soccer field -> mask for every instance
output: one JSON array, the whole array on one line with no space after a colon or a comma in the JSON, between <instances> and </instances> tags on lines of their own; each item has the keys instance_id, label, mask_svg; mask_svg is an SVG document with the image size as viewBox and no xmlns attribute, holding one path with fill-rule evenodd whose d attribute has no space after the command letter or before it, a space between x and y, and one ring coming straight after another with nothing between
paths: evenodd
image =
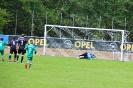
<instances>
[{"instance_id":1,"label":"soccer field","mask_svg":"<svg viewBox=\"0 0 133 88\"><path fill-rule=\"evenodd\" d=\"M41 56L35 55L34 58L32 68L32 70L29 70L24 68L24 64L16 63L17 62L9 62L7 61L8 55L7 53L5 56L5 62L2 62L0 59L0 88L132 88L133 86L133 63L131 62L124 62L108 60L82 60L74 58L66 57L46 56ZM26 57L24 60L24 63L26 62Z\"/></svg>"}]
</instances>

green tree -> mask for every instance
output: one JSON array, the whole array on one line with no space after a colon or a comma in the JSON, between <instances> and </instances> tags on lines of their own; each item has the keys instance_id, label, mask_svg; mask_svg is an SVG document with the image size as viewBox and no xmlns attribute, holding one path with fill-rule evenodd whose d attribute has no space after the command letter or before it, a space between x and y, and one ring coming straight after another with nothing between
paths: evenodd
<instances>
[{"instance_id":1,"label":"green tree","mask_svg":"<svg viewBox=\"0 0 133 88\"><path fill-rule=\"evenodd\" d=\"M5 9L1 9L0 7L0 34L3 34L3 30L2 30L5 24L6 24L10 21L7 19L9 15L6 11Z\"/></svg>"},{"instance_id":2,"label":"green tree","mask_svg":"<svg viewBox=\"0 0 133 88\"><path fill-rule=\"evenodd\" d=\"M33 27L33 34L36 36L43 36L44 30L44 26L46 23L47 21L47 24L63 25L68 26L77 26L92 27L97 28L95 27L105 28L109 28L120 29L124 30L125 28L132 33L133 33L132 27L133 29L132 20L130 19L133 19L133 1L129 0L81 0L55 0L0 0L0 6L2 10L6 9L6 13L10 14L9 15L5 15L7 20L10 20L10 22L5 22L8 24L2 24L5 26L2 28L2 32L5 34L13 34L15 33L16 23L16 13L17 15L17 34L25 33L27 35L31 35L31 30ZM129 40L132 41L133 41L133 39L130 35ZM126 28L124 19L126 18L127 19L126 24ZM32 24L32 20L33 14L34 15L33 22L33 26ZM47 20L46 17L46 13L47 15ZM74 19L74 24L73 21L73 17ZM113 21L113 26L112 23L112 19ZM62 14L62 18L61 20L61 16ZM17 12L18 10L18 14ZM34 14L33 13L34 10ZM101 20L100 18L101 16Z\"/></svg>"}]
</instances>

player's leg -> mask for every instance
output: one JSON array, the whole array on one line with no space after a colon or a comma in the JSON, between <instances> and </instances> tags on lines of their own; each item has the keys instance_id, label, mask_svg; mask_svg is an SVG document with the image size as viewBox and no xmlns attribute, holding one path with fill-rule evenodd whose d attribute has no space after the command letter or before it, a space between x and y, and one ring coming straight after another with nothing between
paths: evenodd
<instances>
[{"instance_id":1,"label":"player's leg","mask_svg":"<svg viewBox=\"0 0 133 88\"><path fill-rule=\"evenodd\" d=\"M2 56L1 52L0 50L0 53Z\"/></svg>"},{"instance_id":2,"label":"player's leg","mask_svg":"<svg viewBox=\"0 0 133 88\"><path fill-rule=\"evenodd\" d=\"M23 63L24 55L22 53L21 59L21 63Z\"/></svg>"},{"instance_id":3,"label":"player's leg","mask_svg":"<svg viewBox=\"0 0 133 88\"><path fill-rule=\"evenodd\" d=\"M19 54L20 56L21 51L22 50L18 49L17 58L17 62L18 64Z\"/></svg>"},{"instance_id":4,"label":"player's leg","mask_svg":"<svg viewBox=\"0 0 133 88\"><path fill-rule=\"evenodd\" d=\"M31 69L32 63L32 58L34 57L29 57L27 58L28 60L25 65L25 68Z\"/></svg>"},{"instance_id":5,"label":"player's leg","mask_svg":"<svg viewBox=\"0 0 133 88\"><path fill-rule=\"evenodd\" d=\"M14 62L16 62L17 58L17 52L15 48L14 53Z\"/></svg>"},{"instance_id":6,"label":"player's leg","mask_svg":"<svg viewBox=\"0 0 133 88\"><path fill-rule=\"evenodd\" d=\"M4 61L4 59L3 50L0 50L1 58L2 56L2 61Z\"/></svg>"},{"instance_id":7,"label":"player's leg","mask_svg":"<svg viewBox=\"0 0 133 88\"><path fill-rule=\"evenodd\" d=\"M31 59L29 61L29 69L31 69L32 63L32 56Z\"/></svg>"},{"instance_id":8,"label":"player's leg","mask_svg":"<svg viewBox=\"0 0 133 88\"><path fill-rule=\"evenodd\" d=\"M84 55L83 54L79 54L77 58L79 59L84 57Z\"/></svg>"},{"instance_id":9,"label":"player's leg","mask_svg":"<svg viewBox=\"0 0 133 88\"><path fill-rule=\"evenodd\" d=\"M22 50L21 62L22 64L23 62L25 52L25 50Z\"/></svg>"},{"instance_id":10,"label":"player's leg","mask_svg":"<svg viewBox=\"0 0 133 88\"><path fill-rule=\"evenodd\" d=\"M13 54L13 49L10 49L9 58L8 57L8 62L11 62L12 52Z\"/></svg>"},{"instance_id":11,"label":"player's leg","mask_svg":"<svg viewBox=\"0 0 133 88\"><path fill-rule=\"evenodd\" d=\"M29 63L29 60L28 60L25 65L25 68L27 68Z\"/></svg>"},{"instance_id":12,"label":"player's leg","mask_svg":"<svg viewBox=\"0 0 133 88\"><path fill-rule=\"evenodd\" d=\"M78 58L86 58L87 56L87 52L84 53L79 55Z\"/></svg>"},{"instance_id":13,"label":"player's leg","mask_svg":"<svg viewBox=\"0 0 133 88\"><path fill-rule=\"evenodd\" d=\"M27 56L27 61L25 65L25 68L28 68L30 57Z\"/></svg>"},{"instance_id":14,"label":"player's leg","mask_svg":"<svg viewBox=\"0 0 133 88\"><path fill-rule=\"evenodd\" d=\"M3 63L4 61L4 50L2 50L1 52L2 58Z\"/></svg>"}]
</instances>

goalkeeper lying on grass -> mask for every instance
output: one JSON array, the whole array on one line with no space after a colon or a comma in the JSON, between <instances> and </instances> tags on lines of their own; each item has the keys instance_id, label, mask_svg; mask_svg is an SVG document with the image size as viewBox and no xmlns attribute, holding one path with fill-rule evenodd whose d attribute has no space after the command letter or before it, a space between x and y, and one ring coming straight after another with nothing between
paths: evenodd
<instances>
[{"instance_id":1,"label":"goalkeeper lying on grass","mask_svg":"<svg viewBox=\"0 0 133 88\"><path fill-rule=\"evenodd\" d=\"M78 55L78 57L76 58L81 59L86 59L91 60L97 57L93 54L85 52L85 53Z\"/></svg>"}]
</instances>

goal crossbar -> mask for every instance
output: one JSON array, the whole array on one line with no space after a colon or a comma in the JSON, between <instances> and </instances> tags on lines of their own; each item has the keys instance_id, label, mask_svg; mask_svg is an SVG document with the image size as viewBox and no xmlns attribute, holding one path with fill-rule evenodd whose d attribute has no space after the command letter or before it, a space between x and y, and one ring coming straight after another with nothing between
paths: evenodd
<instances>
[{"instance_id":1,"label":"goal crossbar","mask_svg":"<svg viewBox=\"0 0 133 88\"><path fill-rule=\"evenodd\" d=\"M68 26L64 26L56 25L50 25L46 24L45 27L49 27L47 26L52 27L56 27L67 28L80 29L84 29L88 30L86 29L93 30L98 30L101 29L99 30L109 31L113 31L120 32L124 32L124 30L116 29L111 29L99 28L93 28L81 27Z\"/></svg>"}]
</instances>

